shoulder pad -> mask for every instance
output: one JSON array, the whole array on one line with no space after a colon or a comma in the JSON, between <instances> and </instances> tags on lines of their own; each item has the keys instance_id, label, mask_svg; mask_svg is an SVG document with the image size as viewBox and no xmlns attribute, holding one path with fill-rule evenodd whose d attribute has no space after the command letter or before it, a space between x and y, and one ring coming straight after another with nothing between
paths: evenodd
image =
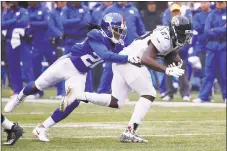
<instances>
[{"instance_id":1,"label":"shoulder pad","mask_svg":"<svg viewBox=\"0 0 227 151\"><path fill-rule=\"evenodd\" d=\"M95 29L91 30L91 31L87 33L87 37L90 39L92 39L98 41L103 42L104 38L104 37L101 32L101 31L97 29Z\"/></svg>"},{"instance_id":2,"label":"shoulder pad","mask_svg":"<svg viewBox=\"0 0 227 151\"><path fill-rule=\"evenodd\" d=\"M156 28L153 32L151 36L151 41L152 43L157 49L160 53L164 53L170 49L171 49L171 44L169 32L168 27L159 27L161 28Z\"/></svg>"}]
</instances>

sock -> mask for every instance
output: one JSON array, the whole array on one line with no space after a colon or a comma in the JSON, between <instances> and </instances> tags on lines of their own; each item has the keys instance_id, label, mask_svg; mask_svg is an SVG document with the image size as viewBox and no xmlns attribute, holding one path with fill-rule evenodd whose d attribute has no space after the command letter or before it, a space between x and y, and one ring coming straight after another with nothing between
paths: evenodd
<instances>
[{"instance_id":1,"label":"sock","mask_svg":"<svg viewBox=\"0 0 227 151\"><path fill-rule=\"evenodd\" d=\"M11 129L14 124L12 123L14 122L9 121L7 118L2 115L2 123L1 124L4 129L9 130Z\"/></svg>"},{"instance_id":2,"label":"sock","mask_svg":"<svg viewBox=\"0 0 227 151\"><path fill-rule=\"evenodd\" d=\"M35 94L36 92L40 92L40 90L35 87L35 85L34 81L30 82L29 82L26 87L21 90L18 96L17 96L19 101L21 101L26 97L29 95Z\"/></svg>"},{"instance_id":3,"label":"sock","mask_svg":"<svg viewBox=\"0 0 227 151\"><path fill-rule=\"evenodd\" d=\"M86 100L94 104L104 106L109 106L109 105L111 101L111 95L109 94L101 94L93 93L85 92Z\"/></svg>"},{"instance_id":4,"label":"sock","mask_svg":"<svg viewBox=\"0 0 227 151\"><path fill-rule=\"evenodd\" d=\"M54 120L53 120L51 116L49 117L42 123L45 128L50 128L56 124Z\"/></svg>"},{"instance_id":5,"label":"sock","mask_svg":"<svg viewBox=\"0 0 227 151\"><path fill-rule=\"evenodd\" d=\"M135 125L135 131L138 126L143 120L146 114L149 110L151 106L152 102L149 100L145 98L142 97L141 96L135 106L133 114L130 121L128 125L134 127Z\"/></svg>"},{"instance_id":6,"label":"sock","mask_svg":"<svg viewBox=\"0 0 227 151\"><path fill-rule=\"evenodd\" d=\"M52 120L56 123L57 123L65 118L79 105L80 101L75 100L73 103L66 107L65 111L63 112L60 111L59 108L55 110L51 116ZM52 125L50 124L49 124L50 127ZM46 125L48 126L48 124Z\"/></svg>"}]
</instances>

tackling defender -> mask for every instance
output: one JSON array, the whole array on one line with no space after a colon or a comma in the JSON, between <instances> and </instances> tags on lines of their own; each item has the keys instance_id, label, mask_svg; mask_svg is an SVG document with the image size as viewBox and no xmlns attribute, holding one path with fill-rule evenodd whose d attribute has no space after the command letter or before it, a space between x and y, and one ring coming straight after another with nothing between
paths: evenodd
<instances>
[{"instance_id":1,"label":"tackling defender","mask_svg":"<svg viewBox=\"0 0 227 151\"><path fill-rule=\"evenodd\" d=\"M113 63L113 69L112 94L100 94L94 93L73 91L77 94L74 94L75 98L71 98L71 94L67 95L63 100L60 107L61 110L64 111L66 107L72 103L74 99L80 100L86 102L90 102L98 105L105 106L113 108L120 108L124 105L129 93L132 89L140 94L140 98L135 106L133 114L129 123L125 131L121 134L120 139L121 142L146 142L148 141L139 137L136 133L137 128L144 118L156 96L156 90L154 89L148 68L151 68L155 70L160 72L164 72L170 76L174 76L178 77L184 74L184 70L180 69L183 63L179 56L177 51L186 43L190 43L192 34L190 21L186 17L180 16L174 16L171 21L171 25L168 27L163 27L157 28L153 31L135 40L132 44L125 48L119 53L126 55L134 55L141 57L141 63L146 66L138 67L129 63L123 64ZM171 64L167 67L156 62L156 58L158 55L162 56L166 56L171 53L175 58L171 61L178 62L178 64L176 67L175 63Z\"/></svg>"},{"instance_id":2,"label":"tackling defender","mask_svg":"<svg viewBox=\"0 0 227 151\"><path fill-rule=\"evenodd\" d=\"M18 96L9 101L4 108L5 112L10 112L14 109L28 96L36 93L42 91L58 82L65 80L65 89L70 91L70 93L75 94L75 92L79 92L84 91L86 79L86 75L89 69L94 67L100 63L104 61L111 62L115 62L124 64L128 62L136 64L140 63L140 59L136 56L120 55L110 51L115 49L115 45L119 44L123 45L123 42L126 35L127 28L125 22L123 18L120 14L116 13L109 13L104 16L100 29L94 29L87 33L87 37L85 39L82 43L78 43L73 46L70 51L71 53L60 58L54 63L43 73L39 77L35 82L33 81L27 84L27 86L22 89ZM70 111L64 114L60 113L58 109L55 114L57 114L56 121L64 119L72 110L70 108ZM78 107L79 101L74 101L76 102L74 107ZM72 19L71 23L78 22L76 19ZM44 142L49 140L44 138ZM37 135L41 132L38 132Z\"/></svg>"}]
</instances>

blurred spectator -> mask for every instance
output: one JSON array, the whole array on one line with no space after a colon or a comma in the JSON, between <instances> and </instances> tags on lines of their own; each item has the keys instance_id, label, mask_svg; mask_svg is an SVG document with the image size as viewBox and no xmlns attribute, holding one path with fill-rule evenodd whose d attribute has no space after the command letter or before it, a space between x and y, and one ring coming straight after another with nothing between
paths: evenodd
<instances>
[{"instance_id":1,"label":"blurred spectator","mask_svg":"<svg viewBox=\"0 0 227 151\"><path fill-rule=\"evenodd\" d=\"M156 2L147 2L147 6L146 10L142 11L141 10L141 15L147 32L148 31L153 31L157 26L162 24L161 22L161 18L160 14L156 11ZM156 89L160 89L160 93L161 93L165 92L165 88L163 88L165 84L165 82L163 80L164 74L159 72L156 72L152 70L148 70L150 71L154 86ZM160 85L162 85L161 89L160 86ZM159 60L158 60L159 62L161 61Z\"/></svg>"},{"instance_id":2,"label":"blurred spectator","mask_svg":"<svg viewBox=\"0 0 227 151\"><path fill-rule=\"evenodd\" d=\"M111 1L105 1L107 2L102 2L100 6L95 9L92 14L92 21L90 21L94 24L99 25L101 22L102 18L102 14L105 9L109 6L113 4L113 2Z\"/></svg>"},{"instance_id":3,"label":"blurred spectator","mask_svg":"<svg viewBox=\"0 0 227 151\"><path fill-rule=\"evenodd\" d=\"M79 43L83 41L86 37L88 31L88 27L91 21L91 16L89 10L86 6L82 5L81 2L77 1L73 2L72 0L71 2L67 2L67 4L65 8L63 9L61 18L63 23L65 38L65 50L64 54L68 54L70 52L70 48L76 43ZM89 92L93 92L93 73L91 69L88 73L86 83L86 91Z\"/></svg>"},{"instance_id":4,"label":"blurred spectator","mask_svg":"<svg viewBox=\"0 0 227 151\"><path fill-rule=\"evenodd\" d=\"M193 18L193 24L194 34L193 39L196 38L195 45L194 43L194 48L193 50L195 55L198 56L199 56L201 62L203 73L204 73L205 60L206 52L205 45L206 47L207 42L207 38L205 36L204 31L205 23L206 19L210 12L211 11L210 6L210 2L201 2L201 7L200 5L201 11L202 12L197 13Z\"/></svg>"},{"instance_id":5,"label":"blurred spectator","mask_svg":"<svg viewBox=\"0 0 227 151\"><path fill-rule=\"evenodd\" d=\"M152 31L157 27L155 26L160 25L162 24L161 22L161 18L160 14L156 12L156 2L147 2L147 8L144 12L140 13L143 15L141 15L146 29L146 31Z\"/></svg>"},{"instance_id":6,"label":"blurred spectator","mask_svg":"<svg viewBox=\"0 0 227 151\"><path fill-rule=\"evenodd\" d=\"M42 6L40 2L33 1L29 1L28 3L29 5L28 9L29 17L29 24L30 28L28 29L28 33L30 33L32 37L32 53L33 67L35 76L35 80L36 79L40 76L42 71L42 67L41 63L43 59L44 56L50 65L57 59L55 50L53 50L49 39L49 28L48 24L49 20L49 11L47 7L43 5ZM36 96L38 97L42 97L45 93L41 92Z\"/></svg>"},{"instance_id":7,"label":"blurred spectator","mask_svg":"<svg viewBox=\"0 0 227 151\"><path fill-rule=\"evenodd\" d=\"M177 1L179 2L174 2L174 3L170 5L171 9L169 8L167 8L163 14L162 24L165 25L169 25L169 24L171 20L171 14L175 15L179 13L178 11L180 10L181 15L185 16L186 17L191 21L192 19L192 13L190 9L188 9L190 8L184 5L181 5L181 2Z\"/></svg>"},{"instance_id":8,"label":"blurred spectator","mask_svg":"<svg viewBox=\"0 0 227 151\"><path fill-rule=\"evenodd\" d=\"M11 82L12 85L13 95L12 97L16 97L23 87L22 83L21 70L20 60L22 59L20 57L22 53L22 55L26 55L28 51L26 45L24 38L23 39L24 34L24 30L25 28L28 24L28 12L24 9L19 7L18 2L8 2L9 8L2 16L2 28L3 30L7 30L5 38L6 38L6 49L7 61L9 72L9 78Z\"/></svg>"},{"instance_id":9,"label":"blurred spectator","mask_svg":"<svg viewBox=\"0 0 227 151\"><path fill-rule=\"evenodd\" d=\"M191 87L186 75L184 73L184 75L179 77L179 81L180 93L183 100L184 101L190 101L190 91ZM175 88L173 86L173 77L169 76L164 76L166 77L166 81L167 91L165 95L167 95L162 98L163 101L171 101L175 92ZM173 17L177 15L182 15L181 10L181 6L175 3L171 5L169 9L170 9L171 13L171 17ZM184 63L182 67L185 71L186 67L185 60L188 58L182 57L182 50L183 49L188 49L184 47L182 48L181 48L179 53L181 57L184 61Z\"/></svg>"},{"instance_id":10,"label":"blurred spectator","mask_svg":"<svg viewBox=\"0 0 227 151\"><path fill-rule=\"evenodd\" d=\"M220 76L222 93L223 101L227 102L226 101L226 49L226 2L224 1L219 1L221 2L216 2L216 9L209 14L205 22L204 32L205 36L208 40L208 42L206 46L207 52L205 66L205 74L202 83L201 88L200 86L199 98L198 98L192 101L194 102L199 103L206 101L210 101L210 98L209 98L216 74L215 70L218 70Z\"/></svg>"},{"instance_id":11,"label":"blurred spectator","mask_svg":"<svg viewBox=\"0 0 227 151\"><path fill-rule=\"evenodd\" d=\"M56 8L55 8L51 10L48 24L50 32L50 39L51 47L53 52L56 52L57 56L57 58L61 57L63 52L62 51L62 47L64 43L64 40L63 25L60 19L60 15L62 12L63 7L65 7L66 3L67 2L60 1L58 2L56 2ZM61 83L56 84L57 88L57 96L54 98L58 99L61 99L65 94L64 82L59 82Z\"/></svg>"},{"instance_id":12,"label":"blurred spectator","mask_svg":"<svg viewBox=\"0 0 227 151\"><path fill-rule=\"evenodd\" d=\"M104 10L103 15L107 14L108 13L114 13L112 12L118 13L122 15L126 21L127 29L127 35L124 42L125 46L127 46L136 38L146 33L146 31L143 22L139 13L136 7L134 7L131 3L127 2L117 2L115 3ZM99 93L110 93L111 83L113 77L112 68L112 64L107 62L105 65L103 70L101 79L100 84L97 91ZM119 52L123 48L119 45L118 44L115 50L117 52Z\"/></svg>"}]
</instances>

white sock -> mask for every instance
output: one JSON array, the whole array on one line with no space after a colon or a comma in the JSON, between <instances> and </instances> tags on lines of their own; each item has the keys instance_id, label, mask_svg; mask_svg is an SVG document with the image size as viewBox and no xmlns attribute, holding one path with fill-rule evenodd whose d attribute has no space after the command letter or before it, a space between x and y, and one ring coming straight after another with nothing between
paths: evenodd
<instances>
[{"instance_id":1,"label":"white sock","mask_svg":"<svg viewBox=\"0 0 227 151\"><path fill-rule=\"evenodd\" d=\"M42 123L45 128L49 128L53 127L56 123L54 121L51 117L52 116L49 117Z\"/></svg>"},{"instance_id":2,"label":"white sock","mask_svg":"<svg viewBox=\"0 0 227 151\"><path fill-rule=\"evenodd\" d=\"M109 106L109 105L111 101L111 95L109 94L101 94L93 93L85 92L86 100L94 104L104 106Z\"/></svg>"},{"instance_id":3,"label":"white sock","mask_svg":"<svg viewBox=\"0 0 227 151\"><path fill-rule=\"evenodd\" d=\"M138 124L142 124L141 123L143 120L146 114L149 110L151 106L152 102L149 100L145 98L142 97L141 96L135 106L133 114L130 121L128 125L131 126L135 125L134 124L134 123Z\"/></svg>"},{"instance_id":4,"label":"white sock","mask_svg":"<svg viewBox=\"0 0 227 151\"><path fill-rule=\"evenodd\" d=\"M4 121L2 123L2 127L7 130L10 130L14 124L12 124L14 123L10 121L5 117Z\"/></svg>"},{"instance_id":5,"label":"white sock","mask_svg":"<svg viewBox=\"0 0 227 151\"><path fill-rule=\"evenodd\" d=\"M28 96L23 93L24 89L24 87L20 92L17 97L19 101L21 101L26 97Z\"/></svg>"}]
</instances>

